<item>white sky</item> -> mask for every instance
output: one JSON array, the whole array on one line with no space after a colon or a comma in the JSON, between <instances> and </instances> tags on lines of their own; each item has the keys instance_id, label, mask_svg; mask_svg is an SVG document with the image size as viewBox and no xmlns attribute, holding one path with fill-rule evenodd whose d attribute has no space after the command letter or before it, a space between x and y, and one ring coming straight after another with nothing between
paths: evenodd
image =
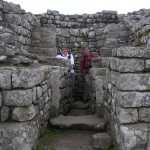
<instances>
[{"instance_id":1,"label":"white sky","mask_svg":"<svg viewBox=\"0 0 150 150\"><path fill-rule=\"evenodd\" d=\"M99 12L103 10L115 10L119 12L117 13L125 13L130 12L144 8L150 8L150 0L5 0L11 2L18 4L20 4L22 8L26 10L27 12L31 12L35 14L40 13L45 13L47 9L54 10L56 10L63 14L80 14L87 13L89 14Z\"/></svg>"}]
</instances>

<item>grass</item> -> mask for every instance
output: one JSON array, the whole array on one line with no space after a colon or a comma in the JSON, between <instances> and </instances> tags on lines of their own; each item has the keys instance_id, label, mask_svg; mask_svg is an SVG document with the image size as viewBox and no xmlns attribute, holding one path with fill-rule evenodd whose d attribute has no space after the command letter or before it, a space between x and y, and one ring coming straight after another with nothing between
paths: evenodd
<instances>
[{"instance_id":1,"label":"grass","mask_svg":"<svg viewBox=\"0 0 150 150\"><path fill-rule=\"evenodd\" d=\"M39 140L37 146L37 150L44 150L45 148L43 147L48 146L49 146L50 142L58 138L63 134L66 132L64 130L54 129L46 129L43 136L39 138ZM48 149L51 150L56 150L54 148L50 148L52 149Z\"/></svg>"},{"instance_id":2,"label":"grass","mask_svg":"<svg viewBox=\"0 0 150 150\"><path fill-rule=\"evenodd\" d=\"M51 144L53 141L54 140L56 140L64 136L65 135L67 136L68 133L74 133L78 132L77 130L73 130L61 129L56 129L52 128L54 129L46 129L43 135L43 136L40 137L38 142L37 145L36 150L55 150ZM117 149L113 146L112 146L107 149L108 150L115 150Z\"/></svg>"},{"instance_id":3,"label":"grass","mask_svg":"<svg viewBox=\"0 0 150 150\"><path fill-rule=\"evenodd\" d=\"M56 150L52 147L51 147L50 143L54 140L58 139L59 138L60 138L66 134L70 133L77 132L76 130L60 129L56 129L52 128L54 129L46 129L43 135L43 136L40 137L37 145L37 149L35 150ZM44 147L48 147L47 149Z\"/></svg>"}]
</instances>

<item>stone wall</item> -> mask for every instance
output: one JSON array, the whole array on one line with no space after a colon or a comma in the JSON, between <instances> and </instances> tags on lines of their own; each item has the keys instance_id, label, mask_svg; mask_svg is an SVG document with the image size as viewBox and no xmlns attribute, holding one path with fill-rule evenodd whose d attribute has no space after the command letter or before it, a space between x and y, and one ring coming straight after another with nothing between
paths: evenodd
<instances>
[{"instance_id":1,"label":"stone wall","mask_svg":"<svg viewBox=\"0 0 150 150\"><path fill-rule=\"evenodd\" d=\"M128 29L123 23L119 21L117 13L114 11L105 11L99 12L95 14L72 15L65 15L61 14L57 11L53 11L49 10L45 14L41 15L37 15L37 16L43 25L50 24L54 24L52 25L56 26L57 46L58 48L67 47L71 48L74 52L75 51L83 47L88 47L93 51L97 51L98 48L104 47L109 44L110 46L110 38L114 43L115 38L119 39L121 37L120 41L115 41L116 42L125 42L127 41L128 31L127 33ZM112 30L111 26L112 24L113 28ZM106 43L103 42L106 41ZM116 27L114 26L117 25ZM109 36L112 35L111 37ZM113 35L113 40L112 38ZM115 35L116 32L116 36Z\"/></svg>"},{"instance_id":2,"label":"stone wall","mask_svg":"<svg viewBox=\"0 0 150 150\"><path fill-rule=\"evenodd\" d=\"M50 66L46 66L26 67L1 67L0 70L0 123L1 143L0 148L4 150L7 149L19 150L23 150L32 149L40 133L47 125L50 116L55 116L66 111L69 106L66 109L66 105L69 104L68 101L69 94L66 76L67 69L63 67L55 66Z\"/></svg>"},{"instance_id":3,"label":"stone wall","mask_svg":"<svg viewBox=\"0 0 150 150\"><path fill-rule=\"evenodd\" d=\"M27 13L17 5L3 1L0 1L0 134L1 143L0 145L0 149L7 150L5 149L20 150L30 150L34 147L39 136L44 130L47 126L49 118L57 115L60 113L66 113L69 109L71 100L70 97L70 82L68 78L68 61L59 60L55 58L56 52L56 36L55 27L52 26L48 28L46 27L42 27L40 23L36 17L30 13ZM35 49L35 47L41 48L40 50ZM41 52L40 56L38 50ZM45 53L42 52L45 50Z\"/></svg>"},{"instance_id":4,"label":"stone wall","mask_svg":"<svg viewBox=\"0 0 150 150\"><path fill-rule=\"evenodd\" d=\"M112 54L112 48L118 47L122 45L126 45L128 42L129 33L129 29L123 21L119 20L117 13L118 12L112 11L105 11L99 12L95 14L72 15L65 15L61 14L57 11L52 11L48 10L47 13L41 15L37 15L37 17L39 21L43 26L48 25L54 25L56 28L56 47L58 48L67 47L71 49L75 57L76 67L77 72L78 70L79 65L77 62L79 61L80 53L80 49L84 47L88 47L91 51L96 52L100 55L104 57L111 56Z\"/></svg>"},{"instance_id":5,"label":"stone wall","mask_svg":"<svg viewBox=\"0 0 150 150\"><path fill-rule=\"evenodd\" d=\"M32 63L32 59L30 58L32 55L28 53L28 49L30 48L31 42L31 32L34 24L36 24L36 17L30 13L26 13L23 9L20 8L20 6L15 4L6 2L1 0L0 3L0 55L5 55L7 59L4 61L11 62L11 64L20 64L18 63L28 64Z\"/></svg>"},{"instance_id":6,"label":"stone wall","mask_svg":"<svg viewBox=\"0 0 150 150\"><path fill-rule=\"evenodd\" d=\"M121 17L124 23L125 21L125 23L130 29L131 36L130 37L131 43L134 45L139 45L137 46L145 45L149 46L150 42L150 31L149 33L150 29L149 25L150 23L150 9L140 9L142 10L131 12L133 13L129 13L126 15L121 16L120 19Z\"/></svg>"},{"instance_id":7,"label":"stone wall","mask_svg":"<svg viewBox=\"0 0 150 150\"><path fill-rule=\"evenodd\" d=\"M150 54L150 50L146 48L140 47L122 47L113 50L113 58L111 59L110 68L109 84L110 88L109 88L111 93L110 98L110 111L114 129L115 129L115 133L118 145L120 150L150 150L149 143L149 111L150 107L149 103L150 91L150 71L149 64Z\"/></svg>"}]
</instances>

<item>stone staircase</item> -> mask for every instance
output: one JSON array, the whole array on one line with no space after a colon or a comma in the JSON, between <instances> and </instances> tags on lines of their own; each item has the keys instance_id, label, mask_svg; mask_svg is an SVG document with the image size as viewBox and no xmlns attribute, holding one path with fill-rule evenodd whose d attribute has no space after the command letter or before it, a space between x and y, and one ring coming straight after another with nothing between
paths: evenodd
<instances>
[{"instance_id":1,"label":"stone staircase","mask_svg":"<svg viewBox=\"0 0 150 150\"><path fill-rule=\"evenodd\" d=\"M81 101L83 100L79 100L74 102L73 101L70 112L66 115L60 115L50 120L50 126L55 128L64 129L62 130L66 129L79 130L77 131L81 134L84 134L83 130L84 131L91 132L89 139L90 139L89 144L92 148L93 150L96 149L106 150L107 149L111 146L111 137L107 134L106 129L107 125L104 119L99 117L95 114L92 113L89 108L89 103L87 102L85 103ZM68 149L71 150L73 149ZM82 139L81 140L82 142Z\"/></svg>"},{"instance_id":2,"label":"stone staircase","mask_svg":"<svg viewBox=\"0 0 150 150\"><path fill-rule=\"evenodd\" d=\"M68 115L68 116L61 115L57 117L52 119L51 120L50 122L52 126L58 127L61 128L74 129L87 130L100 131L104 131L105 129L105 124L106 126L104 119L100 118L96 117L98 116L92 115L88 115L76 116L72 116Z\"/></svg>"},{"instance_id":3,"label":"stone staircase","mask_svg":"<svg viewBox=\"0 0 150 150\"><path fill-rule=\"evenodd\" d=\"M85 103L79 100L77 101L76 101L72 103L70 113L69 111L68 115L73 116L90 115L91 113L91 112L89 108L89 103L87 102Z\"/></svg>"}]
</instances>

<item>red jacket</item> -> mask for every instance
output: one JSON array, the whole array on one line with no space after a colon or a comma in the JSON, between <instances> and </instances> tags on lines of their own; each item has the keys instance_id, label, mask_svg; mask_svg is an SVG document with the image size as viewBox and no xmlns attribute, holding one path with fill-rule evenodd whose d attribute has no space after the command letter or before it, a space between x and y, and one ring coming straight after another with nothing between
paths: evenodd
<instances>
[{"instance_id":1,"label":"red jacket","mask_svg":"<svg viewBox=\"0 0 150 150\"><path fill-rule=\"evenodd\" d=\"M91 52L87 51L84 51L81 55L80 64L80 69L81 73L85 74L88 73L91 66L92 59L94 56Z\"/></svg>"}]
</instances>

